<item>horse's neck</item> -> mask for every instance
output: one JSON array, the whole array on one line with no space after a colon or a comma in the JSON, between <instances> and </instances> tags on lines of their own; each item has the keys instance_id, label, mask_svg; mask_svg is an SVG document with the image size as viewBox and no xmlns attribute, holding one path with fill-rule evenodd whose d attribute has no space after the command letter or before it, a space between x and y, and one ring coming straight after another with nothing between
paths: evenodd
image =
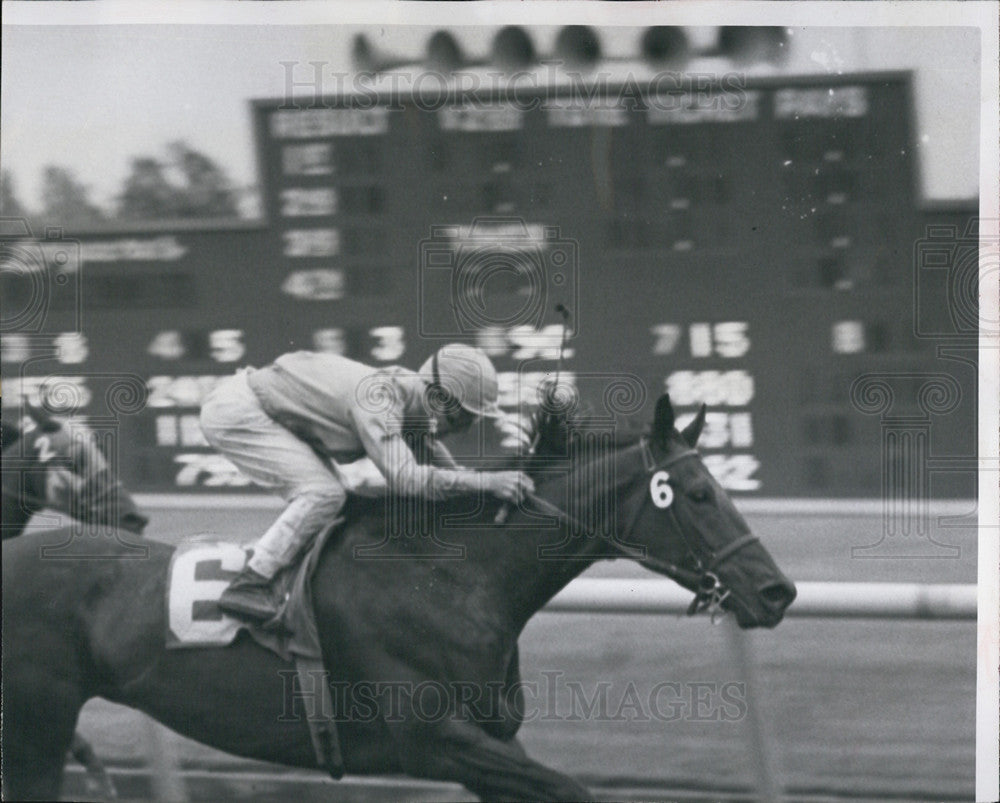
<instances>
[{"instance_id":1,"label":"horse's neck","mask_svg":"<svg viewBox=\"0 0 1000 803\"><path fill-rule=\"evenodd\" d=\"M4 476L2 496L2 522L4 539L16 537L20 535L33 515L41 509L42 505L35 495L22 493L20 486L22 479L15 470L4 471Z\"/></svg>"},{"instance_id":2,"label":"horse's neck","mask_svg":"<svg viewBox=\"0 0 1000 803\"><path fill-rule=\"evenodd\" d=\"M526 514L515 514L518 518L509 524L510 531L502 540L506 550L499 558L505 588L504 603L512 620L521 627L568 583L606 554L610 541L615 538L616 515L620 485L615 479L616 456L607 453L605 444L605 455L597 460L568 460L574 465L564 474L538 483L537 495L550 505L568 514L572 521L562 520L552 527L524 529L515 526Z\"/></svg>"},{"instance_id":3,"label":"horse's neck","mask_svg":"<svg viewBox=\"0 0 1000 803\"><path fill-rule=\"evenodd\" d=\"M595 539L566 534L566 527L559 527L560 537L552 538L556 530L545 530L541 536L538 530L514 530L507 542L516 548L505 556L502 580L504 591L502 603L506 609L508 621L512 621L518 631L565 586L594 563L598 558L579 548L587 542L592 546Z\"/></svg>"}]
</instances>

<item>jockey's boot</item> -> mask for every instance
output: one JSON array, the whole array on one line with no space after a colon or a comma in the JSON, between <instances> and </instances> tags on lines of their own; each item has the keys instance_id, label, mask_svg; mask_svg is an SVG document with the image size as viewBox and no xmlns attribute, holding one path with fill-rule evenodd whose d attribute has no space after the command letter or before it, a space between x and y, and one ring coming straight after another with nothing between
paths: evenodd
<instances>
[{"instance_id":1,"label":"jockey's boot","mask_svg":"<svg viewBox=\"0 0 1000 803\"><path fill-rule=\"evenodd\" d=\"M264 622L276 616L279 610L270 580L249 567L245 567L223 592L218 601L218 607L224 612L241 618L259 622Z\"/></svg>"}]
</instances>

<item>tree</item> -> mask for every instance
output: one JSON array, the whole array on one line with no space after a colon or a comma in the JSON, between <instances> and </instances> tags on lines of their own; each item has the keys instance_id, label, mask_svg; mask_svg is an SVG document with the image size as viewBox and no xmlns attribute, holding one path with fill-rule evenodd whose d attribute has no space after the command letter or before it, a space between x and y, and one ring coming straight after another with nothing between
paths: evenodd
<instances>
[{"instance_id":1,"label":"tree","mask_svg":"<svg viewBox=\"0 0 1000 803\"><path fill-rule=\"evenodd\" d=\"M211 159L195 150L181 140L169 144L166 149L167 158L163 161L153 157L137 157L132 160L132 167L119 199L119 218L135 220L151 220L173 218L239 217L239 196L224 171Z\"/></svg>"},{"instance_id":2,"label":"tree","mask_svg":"<svg viewBox=\"0 0 1000 803\"><path fill-rule=\"evenodd\" d=\"M13 218L28 218L28 212L18 199L16 195L16 186L13 175L9 169L3 169L0 173L0 215Z\"/></svg>"},{"instance_id":3,"label":"tree","mask_svg":"<svg viewBox=\"0 0 1000 803\"><path fill-rule=\"evenodd\" d=\"M43 219L46 225L64 226L70 228L84 226L105 220L105 216L101 209L90 201L88 188L78 181L72 171L64 167L49 165L44 168L42 184Z\"/></svg>"},{"instance_id":4,"label":"tree","mask_svg":"<svg viewBox=\"0 0 1000 803\"><path fill-rule=\"evenodd\" d=\"M132 159L130 175L125 180L123 191L119 197L118 217L127 220L152 220L173 218L177 217L180 204L177 190L168 182L164 174L164 167L157 159L149 157L138 157Z\"/></svg>"},{"instance_id":5,"label":"tree","mask_svg":"<svg viewBox=\"0 0 1000 803\"><path fill-rule=\"evenodd\" d=\"M177 141L168 145L167 149L173 164L183 176L186 184L181 193L180 215L184 217L238 217L238 202L232 184L222 169L210 158L194 150L183 141Z\"/></svg>"}]
</instances>

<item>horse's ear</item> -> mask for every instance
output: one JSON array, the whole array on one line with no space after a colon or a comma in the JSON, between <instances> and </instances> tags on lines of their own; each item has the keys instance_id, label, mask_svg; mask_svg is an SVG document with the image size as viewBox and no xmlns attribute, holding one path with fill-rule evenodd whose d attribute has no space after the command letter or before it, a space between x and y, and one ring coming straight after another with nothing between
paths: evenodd
<instances>
[{"instance_id":1,"label":"horse's ear","mask_svg":"<svg viewBox=\"0 0 1000 803\"><path fill-rule=\"evenodd\" d=\"M59 429L59 423L51 417L43 407L35 405L25 399L24 406L26 412L39 427L44 432L52 432Z\"/></svg>"},{"instance_id":2,"label":"horse's ear","mask_svg":"<svg viewBox=\"0 0 1000 803\"><path fill-rule=\"evenodd\" d=\"M704 426L706 414L706 405L702 404L694 419L683 429L681 433L682 437L689 447L694 448L696 444Z\"/></svg>"},{"instance_id":3,"label":"horse's ear","mask_svg":"<svg viewBox=\"0 0 1000 803\"><path fill-rule=\"evenodd\" d=\"M674 411L668 394L664 393L657 402L655 410L652 434L654 440L662 444L666 444L674 428L675 418Z\"/></svg>"},{"instance_id":4,"label":"horse's ear","mask_svg":"<svg viewBox=\"0 0 1000 803\"><path fill-rule=\"evenodd\" d=\"M50 418L42 408L25 399L24 404L25 411L28 415L37 425L42 426L50 422Z\"/></svg>"}]
</instances>

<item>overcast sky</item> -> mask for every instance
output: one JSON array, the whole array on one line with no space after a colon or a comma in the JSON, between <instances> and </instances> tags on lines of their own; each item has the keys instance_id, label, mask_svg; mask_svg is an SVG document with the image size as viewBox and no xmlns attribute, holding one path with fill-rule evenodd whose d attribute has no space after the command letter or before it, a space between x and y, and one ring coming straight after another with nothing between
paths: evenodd
<instances>
[{"instance_id":1,"label":"overcast sky","mask_svg":"<svg viewBox=\"0 0 1000 803\"><path fill-rule=\"evenodd\" d=\"M365 27L305 26L88 25L39 27L3 25L1 158L3 167L13 172L22 203L38 207L41 167L52 162L72 168L101 204L109 204L121 185L133 155L162 153L164 143L181 138L216 159L240 186L257 183L248 99L282 95L286 85L286 61L322 61L327 75L349 70L349 44L353 33L363 29L386 51L417 55L433 28L394 26ZM979 31L971 28L890 28L846 29L794 28L788 72L834 73L874 69L914 69L916 79L917 139L925 198L969 198L978 195L979 87ZM635 55L642 28L602 28L602 45L608 55ZM452 29L469 54L484 55L497 24ZM557 28L534 29L537 50L548 52ZM714 29L695 30L695 38L710 39Z\"/></svg>"}]
</instances>

